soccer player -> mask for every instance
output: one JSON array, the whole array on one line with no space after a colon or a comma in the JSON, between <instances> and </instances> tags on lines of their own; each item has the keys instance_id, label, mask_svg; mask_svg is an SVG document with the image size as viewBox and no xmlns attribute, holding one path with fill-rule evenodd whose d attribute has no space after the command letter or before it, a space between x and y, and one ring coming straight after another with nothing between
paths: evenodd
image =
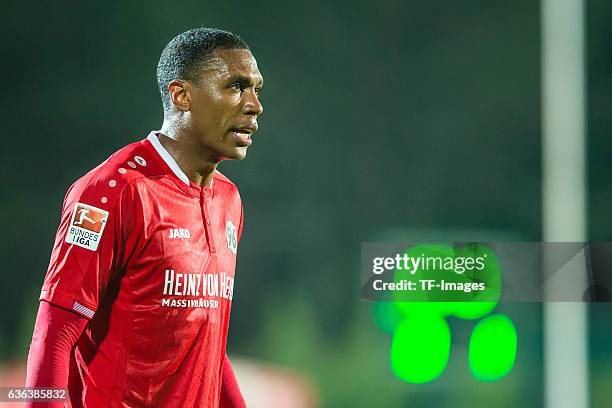
<instances>
[{"instance_id":1,"label":"soccer player","mask_svg":"<svg viewBox=\"0 0 612 408\"><path fill-rule=\"evenodd\" d=\"M263 110L258 96L264 82L247 44L234 34L217 29L197 28L178 35L163 49L156 72L165 116L161 130L151 132L145 139L122 148L70 186L65 198L61 219L43 287L28 360L26 387L67 387L72 407L245 407L244 401L225 351L233 290L237 248L243 225L243 207L236 186L216 169L218 164L225 159L243 160L257 128L257 119ZM26 406L63 406L63 403L28 402Z\"/></svg>"}]
</instances>

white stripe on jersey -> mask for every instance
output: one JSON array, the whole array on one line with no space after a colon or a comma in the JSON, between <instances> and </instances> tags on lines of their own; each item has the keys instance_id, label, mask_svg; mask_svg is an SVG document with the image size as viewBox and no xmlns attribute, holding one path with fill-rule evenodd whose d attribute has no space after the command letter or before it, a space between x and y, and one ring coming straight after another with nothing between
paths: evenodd
<instances>
[{"instance_id":1,"label":"white stripe on jersey","mask_svg":"<svg viewBox=\"0 0 612 408\"><path fill-rule=\"evenodd\" d=\"M90 318L92 318L95 312L92 310L86 307L75 301L74 305L73 306L73 310L74 310Z\"/></svg>"}]
</instances>

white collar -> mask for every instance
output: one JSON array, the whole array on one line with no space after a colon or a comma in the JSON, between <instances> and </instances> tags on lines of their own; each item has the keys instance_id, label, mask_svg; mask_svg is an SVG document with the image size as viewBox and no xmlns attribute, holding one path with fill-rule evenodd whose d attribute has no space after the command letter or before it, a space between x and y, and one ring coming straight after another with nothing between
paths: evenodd
<instances>
[{"instance_id":1,"label":"white collar","mask_svg":"<svg viewBox=\"0 0 612 408\"><path fill-rule=\"evenodd\" d=\"M153 131L147 136L147 140L149 140L157 152L167 165L168 165L178 178L182 180L187 186L191 185L187 176L180 168L174 159L165 148L161 144L155 131Z\"/></svg>"},{"instance_id":2,"label":"white collar","mask_svg":"<svg viewBox=\"0 0 612 408\"><path fill-rule=\"evenodd\" d=\"M159 140L158 131L151 131L147 137L147 140L149 140L154 148L167 165L168 165L178 178L182 181L188 186L191 184L187 176L178 165L174 159L170 154L163 146ZM213 185L214 181L214 176L211 180L210 190L212 190Z\"/></svg>"}]
</instances>

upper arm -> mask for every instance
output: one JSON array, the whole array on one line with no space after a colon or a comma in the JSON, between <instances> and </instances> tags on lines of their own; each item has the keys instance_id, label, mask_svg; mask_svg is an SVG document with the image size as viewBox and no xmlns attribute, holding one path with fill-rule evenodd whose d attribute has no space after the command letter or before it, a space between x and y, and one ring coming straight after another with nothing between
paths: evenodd
<instances>
[{"instance_id":1,"label":"upper arm","mask_svg":"<svg viewBox=\"0 0 612 408\"><path fill-rule=\"evenodd\" d=\"M109 283L123 264L123 259L126 248L123 220L130 217L131 206L125 204L125 198L130 190L127 185L119 191L113 191L113 195L99 188L98 184L90 181L83 186L77 185L70 189L64 202L60 224L58 228L48 270L45 277L40 299L89 318L93 317Z\"/></svg>"}]
</instances>

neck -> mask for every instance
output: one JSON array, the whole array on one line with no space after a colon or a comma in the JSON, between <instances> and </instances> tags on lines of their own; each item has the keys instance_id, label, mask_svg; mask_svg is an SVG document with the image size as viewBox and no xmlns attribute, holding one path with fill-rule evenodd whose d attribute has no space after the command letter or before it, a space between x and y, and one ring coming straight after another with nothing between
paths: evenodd
<instances>
[{"instance_id":1,"label":"neck","mask_svg":"<svg viewBox=\"0 0 612 408\"><path fill-rule=\"evenodd\" d=\"M187 131L172 125L165 121L159 133L159 140L161 144L173 158L181 169L187 176L191 182L203 187L210 187L212 182L213 176L217 166L216 162L201 159L206 156L199 154L198 149L193 143L190 143L191 138L187 136Z\"/></svg>"}]
</instances>

